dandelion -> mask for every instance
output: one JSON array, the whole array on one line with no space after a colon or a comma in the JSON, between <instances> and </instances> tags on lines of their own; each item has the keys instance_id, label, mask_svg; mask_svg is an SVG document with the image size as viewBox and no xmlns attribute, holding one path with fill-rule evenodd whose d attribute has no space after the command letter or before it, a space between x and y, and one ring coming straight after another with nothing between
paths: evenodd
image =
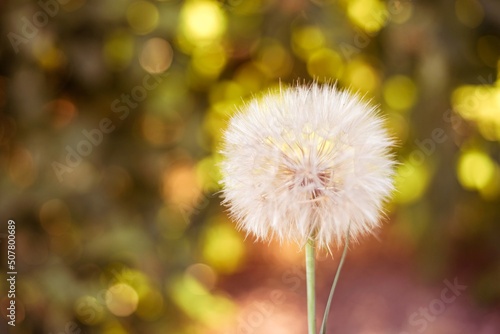
<instances>
[{"instance_id":1,"label":"dandelion","mask_svg":"<svg viewBox=\"0 0 500 334\"><path fill-rule=\"evenodd\" d=\"M392 176L395 163L391 155L392 140L384 128L383 120L376 109L347 91L340 91L334 86L313 84L282 89L277 93L270 93L249 103L233 116L224 135L222 174L224 204L240 228L262 240L276 238L282 241L293 240L306 247L306 266L309 274L314 275L314 245L328 248L332 244L340 245L346 236L356 240L363 235L373 233L379 225L379 220L383 205L393 190ZM308 295L314 291L313 275L308 280ZM310 323L310 334L315 328Z\"/></svg>"},{"instance_id":2,"label":"dandelion","mask_svg":"<svg viewBox=\"0 0 500 334\"><path fill-rule=\"evenodd\" d=\"M224 202L229 208L229 212L242 229L261 239L267 239L274 236L281 240L294 240L302 244L312 237L321 246L328 246L333 240L340 244L351 221L351 237L355 239L364 234L373 232L379 224L379 214L384 201L390 195L393 188L392 179L394 162L389 151L393 143L383 126L383 121L377 114L376 109L363 102L357 97L328 85L306 87L295 87L283 90L278 94L269 94L261 99L252 101L231 119L224 137L225 141L223 152L225 160L222 164Z\"/></svg>"}]
</instances>

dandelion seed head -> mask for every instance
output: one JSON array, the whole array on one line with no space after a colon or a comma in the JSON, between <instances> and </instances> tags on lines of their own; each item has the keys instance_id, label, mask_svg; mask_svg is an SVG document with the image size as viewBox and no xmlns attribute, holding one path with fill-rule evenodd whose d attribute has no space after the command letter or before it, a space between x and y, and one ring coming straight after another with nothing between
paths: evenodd
<instances>
[{"instance_id":1,"label":"dandelion seed head","mask_svg":"<svg viewBox=\"0 0 500 334\"><path fill-rule=\"evenodd\" d=\"M340 91L335 86L313 84L280 89L277 93L270 93L247 104L232 117L225 133L222 152L224 159L221 164L223 191L223 203L240 228L260 239L276 238L280 240L293 240L303 244L311 237L320 245L328 247L333 242L340 244L345 237L350 222L350 235L355 240L363 234L371 233L378 227L383 204L390 196L393 189L392 178L395 164L391 151L393 144L376 109L347 91Z\"/></svg>"}]
</instances>

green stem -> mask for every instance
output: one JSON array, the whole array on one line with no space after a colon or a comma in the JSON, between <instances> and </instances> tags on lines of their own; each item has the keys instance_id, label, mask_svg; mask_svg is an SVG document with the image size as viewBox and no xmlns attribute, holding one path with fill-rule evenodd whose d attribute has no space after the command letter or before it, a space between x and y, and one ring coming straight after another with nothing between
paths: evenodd
<instances>
[{"instance_id":1,"label":"green stem","mask_svg":"<svg viewBox=\"0 0 500 334\"><path fill-rule=\"evenodd\" d=\"M316 334L316 323L315 300L315 244L314 240L310 239L307 243L305 247L306 265L306 273L307 295L308 322L309 334Z\"/></svg>"},{"instance_id":2,"label":"green stem","mask_svg":"<svg viewBox=\"0 0 500 334\"><path fill-rule=\"evenodd\" d=\"M342 268L347 252L349 240L350 232L350 224L349 224L347 232L346 240L344 249L339 266L336 273L327 304L325 311L323 320L322 325L320 330L320 334L326 334L326 326L327 320L329 313L330 308L333 295L339 278L340 272Z\"/></svg>"}]
</instances>

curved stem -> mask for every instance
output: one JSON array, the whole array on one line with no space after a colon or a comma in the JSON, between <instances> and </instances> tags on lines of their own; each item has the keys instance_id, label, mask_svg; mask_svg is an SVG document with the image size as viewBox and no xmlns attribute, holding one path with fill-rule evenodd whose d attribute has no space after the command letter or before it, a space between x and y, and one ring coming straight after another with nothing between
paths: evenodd
<instances>
[{"instance_id":1,"label":"curved stem","mask_svg":"<svg viewBox=\"0 0 500 334\"><path fill-rule=\"evenodd\" d=\"M314 240L310 239L307 243L305 247L306 265L306 273L307 295L308 324L308 330L309 334L316 334L316 328L315 295L315 244Z\"/></svg>"},{"instance_id":2,"label":"curved stem","mask_svg":"<svg viewBox=\"0 0 500 334\"><path fill-rule=\"evenodd\" d=\"M329 297L325 311L323 320L320 332L320 334L326 334L326 326L327 320L329 313L330 308L332 299L338 280L346 255L348 247L350 232L350 224L349 222L344 250L339 264L330 293Z\"/></svg>"}]
</instances>

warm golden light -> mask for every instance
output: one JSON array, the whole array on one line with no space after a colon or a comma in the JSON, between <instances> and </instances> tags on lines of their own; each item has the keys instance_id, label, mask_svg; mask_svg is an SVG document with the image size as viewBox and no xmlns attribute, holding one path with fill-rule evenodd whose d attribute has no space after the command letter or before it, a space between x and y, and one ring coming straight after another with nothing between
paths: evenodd
<instances>
[{"instance_id":1,"label":"warm golden light","mask_svg":"<svg viewBox=\"0 0 500 334\"><path fill-rule=\"evenodd\" d=\"M159 20L159 14L158 10L155 5L150 2L141 0L141 1L132 2L129 6L127 10L127 18L128 22L131 27L137 34L142 35L146 34L152 31L157 27Z\"/></svg>"},{"instance_id":2,"label":"warm golden light","mask_svg":"<svg viewBox=\"0 0 500 334\"><path fill-rule=\"evenodd\" d=\"M245 250L242 237L240 235L233 227L227 223L218 223L208 230L204 239L203 254L205 261L219 272L224 273L230 273L235 271L242 263L245 254ZM231 252L226 252L227 249L231 249Z\"/></svg>"},{"instance_id":3,"label":"warm golden light","mask_svg":"<svg viewBox=\"0 0 500 334\"><path fill-rule=\"evenodd\" d=\"M410 203L416 201L424 195L430 180L431 175L428 167L422 163L409 161L405 161L397 170L397 174L395 179L397 192L395 194L395 201L401 203Z\"/></svg>"},{"instance_id":4,"label":"warm golden light","mask_svg":"<svg viewBox=\"0 0 500 334\"><path fill-rule=\"evenodd\" d=\"M310 76L314 78L320 82L331 82L338 78L342 75L343 67L343 62L339 54L333 50L327 49L321 49L311 55L307 62L307 69Z\"/></svg>"},{"instance_id":5,"label":"warm golden light","mask_svg":"<svg viewBox=\"0 0 500 334\"><path fill-rule=\"evenodd\" d=\"M106 304L110 312L117 316L125 317L130 315L136 310L138 303L139 298L136 292L133 288L126 284L122 283L118 283L109 288L106 294Z\"/></svg>"},{"instance_id":6,"label":"warm golden light","mask_svg":"<svg viewBox=\"0 0 500 334\"><path fill-rule=\"evenodd\" d=\"M384 2L377 0L352 0L347 3L347 13L350 20L355 24L368 32L376 32L386 25L389 15L389 13Z\"/></svg>"},{"instance_id":7,"label":"warm golden light","mask_svg":"<svg viewBox=\"0 0 500 334\"><path fill-rule=\"evenodd\" d=\"M495 170L495 165L488 155L480 151L467 151L462 154L459 159L457 168L458 178L461 184L468 189L477 189L479 190L487 187L489 183L493 181Z\"/></svg>"},{"instance_id":8,"label":"warm golden light","mask_svg":"<svg viewBox=\"0 0 500 334\"><path fill-rule=\"evenodd\" d=\"M359 58L352 61L346 65L342 80L346 86L356 91L360 91L362 94L367 92L373 94L377 89L380 81L377 73L373 67L367 62Z\"/></svg>"},{"instance_id":9,"label":"warm golden light","mask_svg":"<svg viewBox=\"0 0 500 334\"><path fill-rule=\"evenodd\" d=\"M103 50L104 55L104 59L109 66L113 69L117 70L121 70L125 68L129 65L134 53L134 41L133 36L124 30L115 30L105 37L105 42Z\"/></svg>"},{"instance_id":10,"label":"warm golden light","mask_svg":"<svg viewBox=\"0 0 500 334\"><path fill-rule=\"evenodd\" d=\"M163 175L163 188L162 192L164 197L167 202L182 206L184 209L189 211L196 208L198 199L201 194L199 185L194 168L195 167L188 162L180 163L166 170Z\"/></svg>"},{"instance_id":11,"label":"warm golden light","mask_svg":"<svg viewBox=\"0 0 500 334\"><path fill-rule=\"evenodd\" d=\"M173 58L173 52L172 48L169 43L165 40L160 38L152 38L145 43L141 52L139 60L141 65L143 69L150 73L160 73L166 71L170 66L172 62Z\"/></svg>"},{"instance_id":12,"label":"warm golden light","mask_svg":"<svg viewBox=\"0 0 500 334\"><path fill-rule=\"evenodd\" d=\"M297 28L292 31L292 47L295 53L300 57L306 60L310 57L313 52L319 49L324 46L325 42L325 37L323 33L319 27L311 26L306 26Z\"/></svg>"},{"instance_id":13,"label":"warm golden light","mask_svg":"<svg viewBox=\"0 0 500 334\"><path fill-rule=\"evenodd\" d=\"M396 75L386 80L384 84L383 91L383 95L386 102L388 106L396 110L406 110L410 108L415 104L417 97L417 87L410 78L402 75Z\"/></svg>"},{"instance_id":14,"label":"warm golden light","mask_svg":"<svg viewBox=\"0 0 500 334\"><path fill-rule=\"evenodd\" d=\"M287 75L291 69L293 63L291 58L288 52L278 41L272 40L264 40L261 47L257 53L256 62L260 69L270 77L275 78L281 77Z\"/></svg>"},{"instance_id":15,"label":"warm golden light","mask_svg":"<svg viewBox=\"0 0 500 334\"><path fill-rule=\"evenodd\" d=\"M474 122L477 126L482 136L489 140L500 140L500 88L497 86L480 85L482 86L460 86L454 91L451 97L453 108L456 112L466 119Z\"/></svg>"},{"instance_id":16,"label":"warm golden light","mask_svg":"<svg viewBox=\"0 0 500 334\"><path fill-rule=\"evenodd\" d=\"M175 304L182 310L192 319L213 329L219 330L234 320L235 310L235 306L230 300L223 296L210 293L197 279L188 274L185 274L180 276L173 278L167 289L168 289Z\"/></svg>"},{"instance_id":17,"label":"warm golden light","mask_svg":"<svg viewBox=\"0 0 500 334\"><path fill-rule=\"evenodd\" d=\"M227 57L226 53L224 49L221 45L217 44L213 44L201 47L198 47L193 50L192 57L192 67L196 73L200 74L203 77L211 78L215 78L221 73L225 66L227 61Z\"/></svg>"},{"instance_id":18,"label":"warm golden light","mask_svg":"<svg viewBox=\"0 0 500 334\"><path fill-rule=\"evenodd\" d=\"M185 3L181 11L180 18L180 31L184 38L192 44L195 45L211 42L219 38L224 34L226 27L226 18L222 10L216 2L200 0L190 0Z\"/></svg>"}]
</instances>

